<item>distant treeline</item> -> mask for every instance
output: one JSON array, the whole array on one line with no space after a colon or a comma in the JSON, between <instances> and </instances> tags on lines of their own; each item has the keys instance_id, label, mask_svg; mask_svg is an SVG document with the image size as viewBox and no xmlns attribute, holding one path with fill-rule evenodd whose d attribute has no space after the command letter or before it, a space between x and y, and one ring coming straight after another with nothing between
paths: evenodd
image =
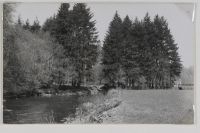
<instances>
[{"instance_id":1,"label":"distant treeline","mask_svg":"<svg viewBox=\"0 0 200 133\"><path fill-rule=\"evenodd\" d=\"M194 67L192 66L187 68L184 67L182 70L180 78L181 78L181 84L188 86L187 85L189 86L190 84L192 86L193 85L194 87Z\"/></svg>"},{"instance_id":2,"label":"distant treeline","mask_svg":"<svg viewBox=\"0 0 200 133\"><path fill-rule=\"evenodd\" d=\"M148 14L141 20L136 19L133 21L129 19L128 15L122 20L116 11L113 19L110 23L106 36L103 43L103 47L101 47L92 13L86 4L80 3L75 4L71 10L69 3L62 3L57 14L47 19L45 23L41 26L37 18L32 25L27 20L24 24L19 16L17 23L12 23L12 4L4 4L3 8L4 14L4 36L3 40L4 58L4 91L10 91L29 90L42 87L51 88L52 84L60 86L64 84L70 84L74 86L93 84L108 84L111 86L118 86L139 89L143 87L150 88L170 88L178 76L179 78L182 68L181 61L178 52L178 48L169 29L166 18L156 15L152 21Z\"/></svg>"}]
</instances>

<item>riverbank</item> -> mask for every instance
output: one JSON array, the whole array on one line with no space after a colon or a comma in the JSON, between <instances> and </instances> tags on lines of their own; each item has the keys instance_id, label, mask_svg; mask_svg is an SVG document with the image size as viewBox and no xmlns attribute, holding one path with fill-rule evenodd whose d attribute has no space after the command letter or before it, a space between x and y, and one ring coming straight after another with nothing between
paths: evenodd
<instances>
[{"instance_id":1,"label":"riverbank","mask_svg":"<svg viewBox=\"0 0 200 133\"><path fill-rule=\"evenodd\" d=\"M125 90L110 90L104 100L99 100L98 102L92 101L94 102L88 102L83 104L81 110L80 108L76 110L76 118L68 118L65 123L80 124L86 123L90 123L121 124L178 124L194 124L194 118L193 103L194 105L193 96L193 90Z\"/></svg>"},{"instance_id":2,"label":"riverbank","mask_svg":"<svg viewBox=\"0 0 200 133\"><path fill-rule=\"evenodd\" d=\"M4 100L9 99L15 99L29 97L36 97L41 96L48 97L58 95L58 96L69 95L67 96L76 95L93 95L98 93L98 92L102 90L100 89L102 86L103 85L96 86L98 85L88 86L84 87L84 86L77 87L64 85L59 87L55 86L51 88L47 88L31 89L24 89L19 91L13 92L4 92L3 97L4 95Z\"/></svg>"},{"instance_id":3,"label":"riverbank","mask_svg":"<svg viewBox=\"0 0 200 133\"><path fill-rule=\"evenodd\" d=\"M114 108L118 107L122 102L122 101L120 97L120 90L118 89L110 89L106 95L97 95L88 101L83 103L80 107L76 109L76 114L74 118L72 117L65 118L65 123L75 124L92 123L102 123L104 118L107 111L111 110Z\"/></svg>"}]
</instances>

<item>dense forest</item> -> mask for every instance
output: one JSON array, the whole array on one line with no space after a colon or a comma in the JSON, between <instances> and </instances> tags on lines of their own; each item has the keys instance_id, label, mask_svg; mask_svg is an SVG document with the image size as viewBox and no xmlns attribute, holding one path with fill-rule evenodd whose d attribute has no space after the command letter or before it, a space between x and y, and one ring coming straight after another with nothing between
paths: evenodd
<instances>
[{"instance_id":1,"label":"dense forest","mask_svg":"<svg viewBox=\"0 0 200 133\"><path fill-rule=\"evenodd\" d=\"M95 22L93 19L93 14L90 9L86 4L80 3L75 4L71 9L69 3L62 3L57 13L48 19L41 26L37 18L31 25L28 19L24 23L19 16L17 23L12 21L13 4L4 4L3 9L4 13L3 26L3 55L4 93L11 92L18 93L21 91L28 91L45 87L54 89L53 85L59 87L66 85L77 87L91 85L109 84L108 86L137 89L163 89L173 87L174 81L181 76L182 66L180 57L178 53L178 47L174 40L173 36L170 31L167 21L163 16L156 15L153 19L147 13L141 21L137 18L131 20L128 15L122 20L117 12L115 14L108 28L103 44L98 39L98 32L95 26Z\"/></svg>"}]
</instances>

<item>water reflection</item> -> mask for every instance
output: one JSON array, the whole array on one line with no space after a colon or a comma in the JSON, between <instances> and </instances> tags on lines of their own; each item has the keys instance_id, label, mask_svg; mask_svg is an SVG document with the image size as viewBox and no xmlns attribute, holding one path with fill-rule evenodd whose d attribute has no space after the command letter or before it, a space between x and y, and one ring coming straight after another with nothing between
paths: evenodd
<instances>
[{"instance_id":1,"label":"water reflection","mask_svg":"<svg viewBox=\"0 0 200 133\"><path fill-rule=\"evenodd\" d=\"M18 99L11 99L4 102L4 113L3 117L4 123L53 123L51 122L60 123L64 123L63 118L68 117L74 117L77 108L81 102L78 97L79 96L54 96L52 97L37 97Z\"/></svg>"}]
</instances>

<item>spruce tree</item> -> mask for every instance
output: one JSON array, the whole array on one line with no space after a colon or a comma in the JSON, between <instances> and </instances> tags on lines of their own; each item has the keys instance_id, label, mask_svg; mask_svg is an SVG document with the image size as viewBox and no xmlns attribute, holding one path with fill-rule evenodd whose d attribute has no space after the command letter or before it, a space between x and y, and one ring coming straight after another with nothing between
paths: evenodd
<instances>
[{"instance_id":1,"label":"spruce tree","mask_svg":"<svg viewBox=\"0 0 200 133\"><path fill-rule=\"evenodd\" d=\"M54 74L54 78L58 80L57 81L61 83L62 79L67 75L65 75L63 69L64 69L67 72L69 68L74 64L68 62L69 57L70 59L69 54L71 50L69 46L68 48L68 45L71 44L71 35L72 31L70 30L71 24L70 26L69 20L71 19L69 15L70 14L69 7L70 7L69 3L62 3L58 11L57 15L50 18L46 20L46 21L43 26L43 30L46 31L50 32L50 34L53 38L54 37L56 43L59 43L56 45L61 45L64 49L64 53L63 51L64 57L58 59L61 61L60 63L63 68L62 70L61 68L60 70L60 66L56 66L58 69L56 73ZM56 46L59 47L61 47L60 46ZM70 72L73 73L73 71ZM74 76L73 74L72 77Z\"/></svg>"},{"instance_id":2,"label":"spruce tree","mask_svg":"<svg viewBox=\"0 0 200 133\"><path fill-rule=\"evenodd\" d=\"M138 36L139 42L138 44L140 57L139 63L141 71L142 71L142 75L146 78L147 82L152 82L150 80L154 79L154 73L155 67L153 62L152 53L153 55L152 49L151 49L154 42L153 41L153 37L152 39L153 33L153 26L152 22L148 13L147 12L144 18L141 22L141 26L139 26L141 31L140 36Z\"/></svg>"},{"instance_id":3,"label":"spruce tree","mask_svg":"<svg viewBox=\"0 0 200 133\"><path fill-rule=\"evenodd\" d=\"M75 4L72 10L69 10L69 6L71 6L67 3L62 3L55 20L56 24L55 37L58 43L62 45L64 45L63 46L65 50L65 56L70 59L71 63L76 71L72 77L72 84L75 85L80 86L80 84L84 82L85 83L87 79L87 77L90 77L91 73L90 71L92 67L95 63L97 58L97 45L98 41L97 38L97 34L95 26L95 21L91 20L93 16L89 8L87 8L85 4L81 3L79 3Z\"/></svg>"},{"instance_id":4,"label":"spruce tree","mask_svg":"<svg viewBox=\"0 0 200 133\"><path fill-rule=\"evenodd\" d=\"M54 14L54 16L47 19L44 23L42 27L42 29L45 33L46 32L48 31L51 35L51 36L55 37L56 33L56 17Z\"/></svg>"},{"instance_id":5,"label":"spruce tree","mask_svg":"<svg viewBox=\"0 0 200 133\"><path fill-rule=\"evenodd\" d=\"M176 43L175 43L173 38L169 30L166 40L166 45L168 46L166 46L168 49L168 56L169 64L170 70L169 68L170 78L170 87L172 87L174 82L176 78L176 77L180 77L180 75L182 70L182 66L180 57L178 53L178 48Z\"/></svg>"},{"instance_id":6,"label":"spruce tree","mask_svg":"<svg viewBox=\"0 0 200 133\"><path fill-rule=\"evenodd\" d=\"M79 81L79 85L82 81L85 84L91 74L90 71L92 67L96 62L98 53L97 50L97 44L98 44L96 27L95 26L95 21L92 20L93 14L91 13L90 8L87 8L85 4L81 3L78 3L74 5L72 12L72 16L73 24L72 23L73 36L72 34L73 45L71 45L72 50L73 49L71 57L75 65L75 67L79 76L78 83Z\"/></svg>"},{"instance_id":7,"label":"spruce tree","mask_svg":"<svg viewBox=\"0 0 200 133\"><path fill-rule=\"evenodd\" d=\"M31 31L36 33L37 32L39 31L41 27L37 18L36 18L33 23L33 24L30 29Z\"/></svg>"},{"instance_id":8,"label":"spruce tree","mask_svg":"<svg viewBox=\"0 0 200 133\"><path fill-rule=\"evenodd\" d=\"M28 18L23 26L24 29L26 30L30 30L31 27L30 26L29 20Z\"/></svg>"},{"instance_id":9,"label":"spruce tree","mask_svg":"<svg viewBox=\"0 0 200 133\"><path fill-rule=\"evenodd\" d=\"M163 17L155 16L153 22L148 13L144 17L141 22L136 18L133 24L127 15L122 23L117 13L116 13L114 18L110 24L109 30L105 38L103 49L103 57L102 62L104 66L104 76L110 83L114 84L121 77L126 79L126 85L130 87L136 87L134 83L139 83L141 78L145 79L147 84L149 88L166 88L171 87L176 77L180 76L181 71L182 67L180 57L178 53L178 48L174 41L173 37L168 26L167 22Z\"/></svg>"},{"instance_id":10,"label":"spruce tree","mask_svg":"<svg viewBox=\"0 0 200 133\"><path fill-rule=\"evenodd\" d=\"M141 42L137 42L137 40L136 35L135 37L137 31L135 30L138 25L137 25L138 23L136 22L132 24L132 23L128 16L126 16L124 20L122 26L123 24L122 34L126 34L125 35L123 38L123 50L122 59L122 63L124 70L124 71L126 75L126 83L128 87L136 87L134 86L139 80L140 73L139 62L139 53L138 44ZM137 20L138 19L134 20L137 21Z\"/></svg>"},{"instance_id":11,"label":"spruce tree","mask_svg":"<svg viewBox=\"0 0 200 133\"><path fill-rule=\"evenodd\" d=\"M177 44L175 44L172 36L168 27L167 21L163 18L165 17L159 17L157 14L154 19L153 26L153 31L151 39L152 37L153 42L151 46L152 55L154 67L153 71L155 73L150 75L154 76L153 77L152 85L150 85L154 88L165 88L172 87L172 84L176 77L180 75L181 67L180 57L179 57L178 53L177 49L178 50Z\"/></svg>"},{"instance_id":12,"label":"spruce tree","mask_svg":"<svg viewBox=\"0 0 200 133\"><path fill-rule=\"evenodd\" d=\"M153 35L154 40L154 44L152 48L153 52L154 64L156 65L154 78L155 80L154 86L158 88L166 88L167 86L167 82L168 82L167 78L169 73L169 63L167 51L165 40L164 40L166 35L165 34L166 30L165 25L166 25L166 21L158 16L157 14L154 19L154 37Z\"/></svg>"},{"instance_id":13,"label":"spruce tree","mask_svg":"<svg viewBox=\"0 0 200 133\"><path fill-rule=\"evenodd\" d=\"M121 48L120 50L122 43L122 32L121 34L122 28L122 21L117 12L116 12L113 19L110 24L109 27L109 29L105 38L103 48L103 55L102 62L104 66L103 70L104 74L104 78L112 85L114 85L117 80L117 72L118 74L120 67L121 69Z\"/></svg>"},{"instance_id":14,"label":"spruce tree","mask_svg":"<svg viewBox=\"0 0 200 133\"><path fill-rule=\"evenodd\" d=\"M20 16L18 16L17 24L20 26L22 26L22 21Z\"/></svg>"},{"instance_id":15,"label":"spruce tree","mask_svg":"<svg viewBox=\"0 0 200 133\"><path fill-rule=\"evenodd\" d=\"M71 43L71 37L72 31L71 29L72 25L70 21L72 21L71 14L69 10L70 5L68 4L70 3L62 3L60 7L56 16L56 25L55 38L58 43L62 45L64 46L62 47L64 47L66 51L67 49L66 53L69 53L71 50L67 48L67 45Z\"/></svg>"}]
</instances>

